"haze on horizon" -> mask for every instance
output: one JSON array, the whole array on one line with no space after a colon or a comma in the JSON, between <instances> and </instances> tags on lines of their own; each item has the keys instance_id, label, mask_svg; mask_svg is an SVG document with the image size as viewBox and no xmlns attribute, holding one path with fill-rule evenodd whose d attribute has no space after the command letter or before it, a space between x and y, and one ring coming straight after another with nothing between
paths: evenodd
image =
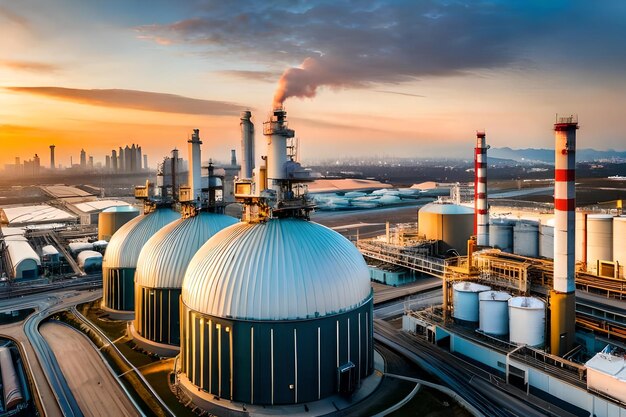
<instances>
[{"instance_id":1,"label":"haze on horizon","mask_svg":"<svg viewBox=\"0 0 626 417\"><path fill-rule=\"evenodd\" d=\"M470 157L475 129L486 129L491 147L551 148L554 114L578 113L581 126L579 147L626 150L623 122L626 115L626 3L618 0L601 2L577 1L315 1L231 2L198 0L189 2L145 1L0 0L0 164L11 163L17 155L25 160L37 152L47 167L49 144L56 144L57 162L67 166L72 154L75 161L82 147L99 162L114 148L135 142L155 161L174 147L184 149L191 128L200 128L206 157L227 160L229 150L239 145L239 111L252 108L258 135L281 83L279 101L285 97L290 123L300 137L303 159L363 155Z\"/></svg>"}]
</instances>

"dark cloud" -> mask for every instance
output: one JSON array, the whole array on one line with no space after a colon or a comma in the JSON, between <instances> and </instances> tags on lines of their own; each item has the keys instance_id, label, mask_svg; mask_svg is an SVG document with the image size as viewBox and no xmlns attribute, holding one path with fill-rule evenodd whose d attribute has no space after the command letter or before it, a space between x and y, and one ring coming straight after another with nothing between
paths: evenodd
<instances>
[{"instance_id":1,"label":"dark cloud","mask_svg":"<svg viewBox=\"0 0 626 417\"><path fill-rule=\"evenodd\" d=\"M46 73L55 72L61 69L56 65L40 62L27 61L13 60L6 60L0 59L0 67L10 68L15 70Z\"/></svg>"},{"instance_id":2,"label":"dark cloud","mask_svg":"<svg viewBox=\"0 0 626 417\"><path fill-rule=\"evenodd\" d=\"M217 71L217 73L232 77L244 79L249 80L265 82L275 82L281 74L278 72L265 71L245 70L224 70L222 71Z\"/></svg>"},{"instance_id":3,"label":"dark cloud","mask_svg":"<svg viewBox=\"0 0 626 417\"><path fill-rule=\"evenodd\" d=\"M281 78L277 97L279 101L287 96L312 97L319 86L342 87L368 87L378 84L400 83L422 77L460 74L488 69L528 68L529 63L548 61L566 66L570 63L583 65L592 56L599 66L623 68L626 58L620 53L626 32L626 2L608 1L601 4L587 1L478 1L474 2L426 0L369 1L343 0L309 2L297 1L260 2L251 0L239 2L235 8L228 2L207 2L201 5L194 18L166 24L144 26L137 28L141 36L167 43L183 43L196 46L209 56L219 52L262 63L272 70L288 67Z\"/></svg>"},{"instance_id":4,"label":"dark cloud","mask_svg":"<svg viewBox=\"0 0 626 417\"><path fill-rule=\"evenodd\" d=\"M4 18L4 19L19 25L25 28L29 28L29 23L27 19L15 13L6 7L1 5L0 6L0 17Z\"/></svg>"},{"instance_id":5,"label":"dark cloud","mask_svg":"<svg viewBox=\"0 0 626 417\"><path fill-rule=\"evenodd\" d=\"M417 94L410 93L393 91L385 90L374 90L379 93L392 94L405 96L414 97L423 98L426 96Z\"/></svg>"},{"instance_id":6,"label":"dark cloud","mask_svg":"<svg viewBox=\"0 0 626 417\"><path fill-rule=\"evenodd\" d=\"M14 92L31 94L60 99L73 102L107 107L122 108L160 112L206 115L229 115L236 114L246 108L236 104L228 102L199 99L170 94L120 89L77 89L57 87L6 87L6 89Z\"/></svg>"}]
</instances>

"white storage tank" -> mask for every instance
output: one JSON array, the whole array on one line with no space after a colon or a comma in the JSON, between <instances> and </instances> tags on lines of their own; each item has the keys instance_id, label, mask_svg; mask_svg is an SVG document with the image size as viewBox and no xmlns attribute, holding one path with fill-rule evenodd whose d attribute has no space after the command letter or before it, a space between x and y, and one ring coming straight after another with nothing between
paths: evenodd
<instances>
[{"instance_id":1,"label":"white storage tank","mask_svg":"<svg viewBox=\"0 0 626 417\"><path fill-rule=\"evenodd\" d=\"M508 302L509 312L509 326L510 342L521 345L528 345L534 347L543 347L545 343L546 315L545 303L537 297L512 297Z\"/></svg>"},{"instance_id":2,"label":"white storage tank","mask_svg":"<svg viewBox=\"0 0 626 417\"><path fill-rule=\"evenodd\" d=\"M487 286L471 282L458 282L453 285L453 317L458 320L475 323L479 321L479 293L485 291L489 291L491 288Z\"/></svg>"},{"instance_id":3,"label":"white storage tank","mask_svg":"<svg viewBox=\"0 0 626 417\"><path fill-rule=\"evenodd\" d=\"M487 334L496 335L506 335L509 331L509 321L508 300L512 297L509 293L501 291L484 291L479 294L479 329Z\"/></svg>"},{"instance_id":4,"label":"white storage tank","mask_svg":"<svg viewBox=\"0 0 626 417\"><path fill-rule=\"evenodd\" d=\"M597 273L597 260L612 261L613 257L613 216L608 214L589 214L587 217L587 271L593 273ZM622 240L625 237L621 236Z\"/></svg>"},{"instance_id":5,"label":"white storage tank","mask_svg":"<svg viewBox=\"0 0 626 417\"><path fill-rule=\"evenodd\" d=\"M553 259L554 255L554 227L553 222L549 222L546 224L541 224L540 227L539 250L539 255L544 258Z\"/></svg>"},{"instance_id":6,"label":"white storage tank","mask_svg":"<svg viewBox=\"0 0 626 417\"><path fill-rule=\"evenodd\" d=\"M489 246L502 250L504 252L513 253L513 226L514 222L508 219L493 219L489 226Z\"/></svg>"},{"instance_id":7,"label":"white storage tank","mask_svg":"<svg viewBox=\"0 0 626 417\"><path fill-rule=\"evenodd\" d=\"M587 214L582 212L576 212L575 219L575 259L577 263L583 261L583 242L585 241L586 227L586 219Z\"/></svg>"},{"instance_id":8,"label":"white storage tank","mask_svg":"<svg viewBox=\"0 0 626 417\"><path fill-rule=\"evenodd\" d=\"M618 262L619 264L619 277L624 278L626 275L625 269L626 265L626 216L622 216L613 218L613 261Z\"/></svg>"},{"instance_id":9,"label":"white storage tank","mask_svg":"<svg viewBox=\"0 0 626 417\"><path fill-rule=\"evenodd\" d=\"M520 220L514 225L513 253L523 256L530 257L539 257L539 224L537 221L527 220Z\"/></svg>"}]
</instances>

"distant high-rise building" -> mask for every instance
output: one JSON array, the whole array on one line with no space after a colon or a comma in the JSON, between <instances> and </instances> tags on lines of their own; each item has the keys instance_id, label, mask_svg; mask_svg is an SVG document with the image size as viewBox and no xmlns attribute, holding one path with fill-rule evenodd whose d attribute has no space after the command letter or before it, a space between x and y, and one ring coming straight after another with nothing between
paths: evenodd
<instances>
[{"instance_id":1,"label":"distant high-rise building","mask_svg":"<svg viewBox=\"0 0 626 417\"><path fill-rule=\"evenodd\" d=\"M131 149L127 144L124 150L124 172L132 172L132 169L133 165L131 161L132 159Z\"/></svg>"},{"instance_id":2,"label":"distant high-rise building","mask_svg":"<svg viewBox=\"0 0 626 417\"><path fill-rule=\"evenodd\" d=\"M86 153L84 149L81 149L80 156L80 165L81 169L85 169L86 167Z\"/></svg>"},{"instance_id":3,"label":"distant high-rise building","mask_svg":"<svg viewBox=\"0 0 626 417\"><path fill-rule=\"evenodd\" d=\"M105 169L108 171L112 170L111 169L111 157L108 155L106 155L105 158Z\"/></svg>"},{"instance_id":4,"label":"distant high-rise building","mask_svg":"<svg viewBox=\"0 0 626 417\"><path fill-rule=\"evenodd\" d=\"M117 172L118 168L118 161L117 154L116 150L112 150L111 155L111 164L113 172Z\"/></svg>"},{"instance_id":5,"label":"distant high-rise building","mask_svg":"<svg viewBox=\"0 0 626 417\"><path fill-rule=\"evenodd\" d=\"M125 170L125 166L124 151L122 147L119 147L118 156L118 171L120 172L124 172Z\"/></svg>"},{"instance_id":6,"label":"distant high-rise building","mask_svg":"<svg viewBox=\"0 0 626 417\"><path fill-rule=\"evenodd\" d=\"M50 145L50 169L53 170L55 169L55 145Z\"/></svg>"},{"instance_id":7,"label":"distant high-rise building","mask_svg":"<svg viewBox=\"0 0 626 417\"><path fill-rule=\"evenodd\" d=\"M137 170L137 149L134 143L130 149L130 172L136 172Z\"/></svg>"},{"instance_id":8,"label":"distant high-rise building","mask_svg":"<svg viewBox=\"0 0 626 417\"><path fill-rule=\"evenodd\" d=\"M88 163L88 165L89 169L93 169L94 167L94 163L93 156L89 156Z\"/></svg>"},{"instance_id":9,"label":"distant high-rise building","mask_svg":"<svg viewBox=\"0 0 626 417\"><path fill-rule=\"evenodd\" d=\"M144 170L148 170L148 158L147 154L144 154L143 157L143 168Z\"/></svg>"}]
</instances>

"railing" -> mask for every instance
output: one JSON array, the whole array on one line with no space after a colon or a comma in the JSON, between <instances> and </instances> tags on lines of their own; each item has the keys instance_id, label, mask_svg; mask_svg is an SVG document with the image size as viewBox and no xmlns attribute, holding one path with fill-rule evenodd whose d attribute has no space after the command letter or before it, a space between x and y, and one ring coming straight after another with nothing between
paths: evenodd
<instances>
[{"instance_id":1,"label":"railing","mask_svg":"<svg viewBox=\"0 0 626 417\"><path fill-rule=\"evenodd\" d=\"M357 242L357 246L363 255L367 257L392 264L409 268L416 271L436 276L443 279L446 269L446 262L441 259L415 253L408 253L395 248L373 243L373 242L361 240Z\"/></svg>"}]
</instances>

